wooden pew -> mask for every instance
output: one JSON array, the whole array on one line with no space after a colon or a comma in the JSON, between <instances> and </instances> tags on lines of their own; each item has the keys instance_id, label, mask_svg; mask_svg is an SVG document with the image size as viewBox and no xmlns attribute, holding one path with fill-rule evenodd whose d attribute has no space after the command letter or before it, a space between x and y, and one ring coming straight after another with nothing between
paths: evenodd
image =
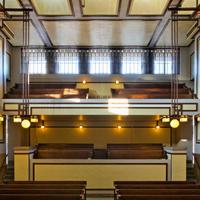
<instances>
[{"instance_id":1,"label":"wooden pew","mask_svg":"<svg viewBox=\"0 0 200 200\"><path fill-rule=\"evenodd\" d=\"M162 99L166 99L171 98L171 83L169 82L157 82L149 83L142 82L138 83L132 83L124 84L124 89L111 89L112 97L115 98L121 98L140 99L155 99L159 98ZM187 88L186 85L181 83L181 84L178 85L178 92L179 98L186 98L186 99L190 98L194 98L194 96L190 88Z\"/></svg>"},{"instance_id":2,"label":"wooden pew","mask_svg":"<svg viewBox=\"0 0 200 200\"><path fill-rule=\"evenodd\" d=\"M162 144L108 144L107 147L108 154L108 158L113 159L162 159L166 158L166 157Z\"/></svg>"},{"instance_id":3,"label":"wooden pew","mask_svg":"<svg viewBox=\"0 0 200 200\"><path fill-rule=\"evenodd\" d=\"M195 184L195 182L178 182L180 181L174 182L165 182L157 181L159 182L153 181L140 182L136 181L116 181L114 182L115 190L115 199L118 200L164 200L189 200L193 200L200 199L200 185Z\"/></svg>"},{"instance_id":4,"label":"wooden pew","mask_svg":"<svg viewBox=\"0 0 200 200\"><path fill-rule=\"evenodd\" d=\"M171 82L138 82L134 83L126 83L124 84L124 88L171 88ZM185 84L186 83L179 83L178 86L180 88L184 88L186 87Z\"/></svg>"},{"instance_id":5,"label":"wooden pew","mask_svg":"<svg viewBox=\"0 0 200 200\"><path fill-rule=\"evenodd\" d=\"M0 184L0 189L12 188L16 188L17 190L17 188L32 189L42 189L40 188L47 189L83 189L86 187L82 185L74 185L62 184L58 184L54 183L56 184Z\"/></svg>"},{"instance_id":6,"label":"wooden pew","mask_svg":"<svg viewBox=\"0 0 200 200\"><path fill-rule=\"evenodd\" d=\"M171 185L176 184L176 185L181 184L185 184L183 185L188 184L186 185L196 184L196 182L194 181L114 181L114 186L129 185L135 185L142 184L140 185L151 184L149 185L156 184L154 185L163 184L161 185L165 184L163 185L168 184L173 184Z\"/></svg>"},{"instance_id":7,"label":"wooden pew","mask_svg":"<svg viewBox=\"0 0 200 200\"><path fill-rule=\"evenodd\" d=\"M120 189L117 193L117 195L141 195L145 194L154 195L179 195L183 194L186 195L191 194L195 194L196 196L196 194L200 195L200 189L196 188L198 189L173 189L175 188L167 189L160 189L156 188L158 189Z\"/></svg>"},{"instance_id":8,"label":"wooden pew","mask_svg":"<svg viewBox=\"0 0 200 200\"><path fill-rule=\"evenodd\" d=\"M115 189L145 189L143 188L148 189L157 189L155 188L164 189L162 188L167 189L179 188L182 189L200 189L200 185L194 184L147 184L143 183L145 184L126 185L119 185L115 186Z\"/></svg>"},{"instance_id":9,"label":"wooden pew","mask_svg":"<svg viewBox=\"0 0 200 200\"><path fill-rule=\"evenodd\" d=\"M85 194L84 190L80 189L52 189L54 188L49 189L43 188L44 189L39 188L41 189L35 188L37 189L33 188L14 188L14 190L11 186L11 188L6 188L0 189L0 194L75 194L84 196Z\"/></svg>"},{"instance_id":10,"label":"wooden pew","mask_svg":"<svg viewBox=\"0 0 200 200\"><path fill-rule=\"evenodd\" d=\"M77 195L67 194L0 194L0 199L3 200L82 200L82 197Z\"/></svg>"},{"instance_id":11,"label":"wooden pew","mask_svg":"<svg viewBox=\"0 0 200 200\"><path fill-rule=\"evenodd\" d=\"M200 195L195 195L192 194L188 195L122 195L118 197L118 200L198 200L200 199Z\"/></svg>"},{"instance_id":12,"label":"wooden pew","mask_svg":"<svg viewBox=\"0 0 200 200\"><path fill-rule=\"evenodd\" d=\"M11 182L7 182L7 184L35 184L33 185L40 184L51 184L51 185L55 184L70 185L81 185L85 187L86 187L87 182L85 181L13 181Z\"/></svg>"},{"instance_id":13,"label":"wooden pew","mask_svg":"<svg viewBox=\"0 0 200 200\"><path fill-rule=\"evenodd\" d=\"M65 200L63 199L70 200L82 200L86 198L86 182L84 181L46 181L30 182L20 181L18 182L13 182L4 184L0 184L0 199L6 199L15 200L20 199L29 200L48 200L46 199L55 200Z\"/></svg>"},{"instance_id":14,"label":"wooden pew","mask_svg":"<svg viewBox=\"0 0 200 200\"><path fill-rule=\"evenodd\" d=\"M38 89L36 88L44 89L49 88L54 89L59 88L63 89L64 88L76 88L76 83L56 83L58 82L54 83L53 82L45 83L39 82L37 83L30 83L29 85L30 89L36 89L34 88ZM22 84L18 83L16 85L15 83L14 89L22 89L23 85L22 87Z\"/></svg>"},{"instance_id":15,"label":"wooden pew","mask_svg":"<svg viewBox=\"0 0 200 200\"><path fill-rule=\"evenodd\" d=\"M34 156L36 158L44 159L47 158L53 158L74 159L85 159L92 158L93 156L93 144L39 144L38 143L36 152Z\"/></svg>"}]
</instances>

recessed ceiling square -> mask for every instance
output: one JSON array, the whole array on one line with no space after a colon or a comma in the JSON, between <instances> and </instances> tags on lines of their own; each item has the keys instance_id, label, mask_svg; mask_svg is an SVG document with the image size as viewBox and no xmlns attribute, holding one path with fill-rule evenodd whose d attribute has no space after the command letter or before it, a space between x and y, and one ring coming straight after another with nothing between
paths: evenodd
<instances>
[{"instance_id":1,"label":"recessed ceiling square","mask_svg":"<svg viewBox=\"0 0 200 200\"><path fill-rule=\"evenodd\" d=\"M131 0L130 8L129 11L129 15L162 15L166 9L169 2L169 0Z\"/></svg>"},{"instance_id":2,"label":"recessed ceiling square","mask_svg":"<svg viewBox=\"0 0 200 200\"><path fill-rule=\"evenodd\" d=\"M118 13L119 8L120 0L83 0L85 1L81 1L83 8L83 15L117 15Z\"/></svg>"},{"instance_id":3,"label":"recessed ceiling square","mask_svg":"<svg viewBox=\"0 0 200 200\"><path fill-rule=\"evenodd\" d=\"M196 8L197 4L197 1L195 0L184 0L182 4L182 8ZM179 11L178 14L185 15L190 15L195 11Z\"/></svg>"},{"instance_id":4,"label":"recessed ceiling square","mask_svg":"<svg viewBox=\"0 0 200 200\"><path fill-rule=\"evenodd\" d=\"M56 15L60 16L65 15L72 15L72 11L71 7L70 0L31 0L32 3L38 15L48 15L52 16Z\"/></svg>"},{"instance_id":5,"label":"recessed ceiling square","mask_svg":"<svg viewBox=\"0 0 200 200\"><path fill-rule=\"evenodd\" d=\"M197 0L183 0L182 7L186 8L189 7L196 7L197 5Z\"/></svg>"},{"instance_id":6,"label":"recessed ceiling square","mask_svg":"<svg viewBox=\"0 0 200 200\"><path fill-rule=\"evenodd\" d=\"M16 9L21 8L21 6L18 0L6 0L5 3L5 7L8 8L18 8ZM11 15L21 15L24 13L20 12L13 11L11 12L7 12ZM3 6L3 0L0 0L0 2Z\"/></svg>"}]
</instances>

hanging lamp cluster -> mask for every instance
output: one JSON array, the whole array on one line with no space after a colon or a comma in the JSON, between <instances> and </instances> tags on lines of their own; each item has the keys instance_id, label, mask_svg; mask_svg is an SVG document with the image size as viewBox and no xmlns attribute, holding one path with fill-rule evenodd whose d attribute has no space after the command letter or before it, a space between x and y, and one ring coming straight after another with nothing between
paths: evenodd
<instances>
[{"instance_id":1,"label":"hanging lamp cluster","mask_svg":"<svg viewBox=\"0 0 200 200\"><path fill-rule=\"evenodd\" d=\"M19 107L18 111L18 115L13 117L13 121L16 123L21 123L21 126L24 128L29 128L31 125L31 123L38 123L38 117L36 116L31 116L30 113L29 91L30 90L29 81L29 53L28 55L30 40L30 16L29 14L30 10L28 9L24 9L23 12L23 39L22 58L22 103Z\"/></svg>"},{"instance_id":2,"label":"hanging lamp cluster","mask_svg":"<svg viewBox=\"0 0 200 200\"><path fill-rule=\"evenodd\" d=\"M179 89L178 70L178 10L175 8L171 10L171 36L172 56L172 65L171 84L171 105L170 114L169 116L165 116L162 118L162 122L169 122L171 127L174 128L178 128L180 124L180 122L187 122L188 120L188 116L183 115L183 111L181 106L180 106L178 101L179 97Z\"/></svg>"}]
</instances>

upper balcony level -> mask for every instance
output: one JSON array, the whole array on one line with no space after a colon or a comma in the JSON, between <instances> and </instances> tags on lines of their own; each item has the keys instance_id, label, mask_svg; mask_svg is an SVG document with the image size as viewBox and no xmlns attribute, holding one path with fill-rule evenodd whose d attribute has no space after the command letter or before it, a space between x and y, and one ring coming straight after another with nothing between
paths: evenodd
<instances>
[{"instance_id":1,"label":"upper balcony level","mask_svg":"<svg viewBox=\"0 0 200 200\"><path fill-rule=\"evenodd\" d=\"M158 115L169 115L171 112L171 82L153 82L121 83L116 81L116 83L89 83L85 82L81 83L30 83L30 90L29 100L30 106L30 113L37 115L89 115ZM199 101L193 93L191 89L187 87L184 83L179 83L178 88L179 108L185 113L182 113L192 115L197 113L199 107L198 105ZM17 114L18 110L20 110L23 105L22 94L22 84L16 84L5 96L2 103L4 112L10 114Z\"/></svg>"}]
</instances>

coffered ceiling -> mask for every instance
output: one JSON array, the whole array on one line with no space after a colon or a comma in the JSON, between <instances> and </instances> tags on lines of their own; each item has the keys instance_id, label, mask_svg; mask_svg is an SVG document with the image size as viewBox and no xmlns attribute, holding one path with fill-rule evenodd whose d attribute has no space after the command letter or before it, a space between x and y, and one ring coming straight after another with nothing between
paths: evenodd
<instances>
[{"instance_id":1,"label":"coffered ceiling","mask_svg":"<svg viewBox=\"0 0 200 200\"><path fill-rule=\"evenodd\" d=\"M31 0L32 5L36 11L38 15L44 15L42 16L48 15L52 16L63 15L72 15L72 9L71 4L69 0Z\"/></svg>"},{"instance_id":2,"label":"coffered ceiling","mask_svg":"<svg viewBox=\"0 0 200 200\"><path fill-rule=\"evenodd\" d=\"M84 0L86 1L82 1L82 5L83 5L82 9L83 11L83 15L105 15L118 15L118 13L120 6L120 0L94 0Z\"/></svg>"},{"instance_id":3,"label":"coffered ceiling","mask_svg":"<svg viewBox=\"0 0 200 200\"><path fill-rule=\"evenodd\" d=\"M151 47L158 46L166 46L170 45L170 12L167 8L171 5L177 5L178 0L5 0L5 8L20 8L25 7L34 9L30 14L31 24L31 45L44 45L49 47L56 46L94 46L98 45L109 46L147 46ZM182 0L182 8L194 8L194 10L179 11L179 17L180 21L179 26L179 46L188 46L192 41L187 39L186 35L190 28L195 22L190 16L195 10L198 5L197 0ZM22 45L22 13L18 12L8 12L13 17L4 21L4 22L14 34L14 38L9 41L13 46L18 46ZM1 5L4 0L0 0Z\"/></svg>"},{"instance_id":4,"label":"coffered ceiling","mask_svg":"<svg viewBox=\"0 0 200 200\"><path fill-rule=\"evenodd\" d=\"M168 4L169 4L169 0L151 0L151 3L149 3L149 0L131 0L131 5L129 11L129 15L160 15L164 14L165 11Z\"/></svg>"}]
</instances>

